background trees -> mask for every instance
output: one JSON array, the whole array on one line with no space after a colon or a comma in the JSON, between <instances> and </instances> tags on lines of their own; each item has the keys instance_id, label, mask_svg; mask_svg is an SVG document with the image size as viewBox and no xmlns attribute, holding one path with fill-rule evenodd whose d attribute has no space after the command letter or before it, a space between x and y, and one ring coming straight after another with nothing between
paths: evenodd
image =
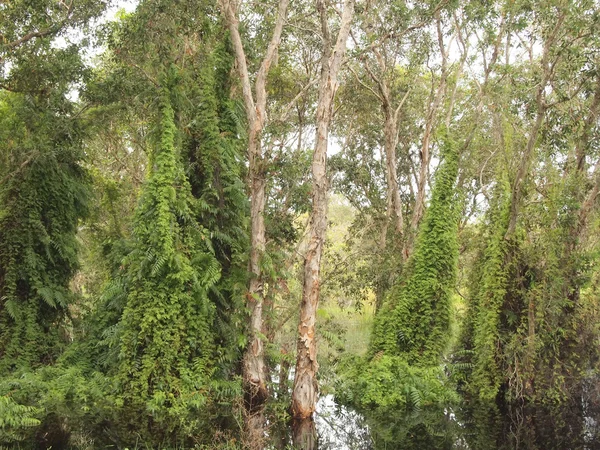
<instances>
[{"instance_id":1,"label":"background trees","mask_svg":"<svg viewBox=\"0 0 600 450\"><path fill-rule=\"evenodd\" d=\"M374 2L223 2L143 0L131 14L119 13L113 22L100 24L103 2L9 2L0 6L0 369L0 438L58 446L85 440L130 447L139 435L150 445L264 445L264 425L313 416L319 390L379 421L398 412L474 398L511 407L570 403L578 414L593 403L598 364L598 137L600 98L598 12L595 2ZM427 429L418 419L402 428L408 433ZM313 445L312 425L308 422L302 446Z\"/></svg>"}]
</instances>

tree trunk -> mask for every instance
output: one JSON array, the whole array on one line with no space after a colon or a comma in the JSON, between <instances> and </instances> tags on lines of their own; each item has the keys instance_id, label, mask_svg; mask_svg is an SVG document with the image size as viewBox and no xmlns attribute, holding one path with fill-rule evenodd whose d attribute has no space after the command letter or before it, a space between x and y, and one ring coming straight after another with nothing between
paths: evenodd
<instances>
[{"instance_id":1,"label":"tree trunk","mask_svg":"<svg viewBox=\"0 0 600 450\"><path fill-rule=\"evenodd\" d=\"M265 448L266 439L265 430L265 423L264 408L259 408L254 411L245 411L245 420L244 420L246 429L243 438L243 448L253 450L261 450Z\"/></svg>"},{"instance_id":2,"label":"tree trunk","mask_svg":"<svg viewBox=\"0 0 600 450\"><path fill-rule=\"evenodd\" d=\"M400 196L397 173L396 164L397 125L396 119L393 112L390 107L385 108L384 145L386 160L386 173L388 193L388 212L394 215L394 223L396 232L400 235L403 233L403 221L402 206Z\"/></svg>"},{"instance_id":3,"label":"tree trunk","mask_svg":"<svg viewBox=\"0 0 600 450\"><path fill-rule=\"evenodd\" d=\"M264 325L263 314L264 297L262 273L260 265L266 242L264 218L266 178L264 157L262 153L262 133L267 121L266 105L267 101L266 83L269 70L275 59L280 42L287 11L289 0L280 0L274 30L257 74L254 86L254 96L247 66L245 53L239 30L239 24L235 7L230 0L220 0L220 6L230 32L242 89L248 127L248 143L249 177L251 204L251 245L249 263L250 279L247 298L250 311L249 328L249 344L243 357L243 380L247 418L246 423L248 436L252 436L261 431L265 416L259 411L268 396L267 373L262 337Z\"/></svg>"},{"instance_id":4,"label":"tree trunk","mask_svg":"<svg viewBox=\"0 0 600 450\"><path fill-rule=\"evenodd\" d=\"M317 0L317 7L320 13L324 44L324 49L321 61L321 74L316 121L316 140L312 166L313 184L310 238L304 264L304 285L298 330L297 359L292 399L292 413L294 418L301 419L311 418L316 406L318 386L316 378L318 368L317 357L317 347L315 339L315 324L319 297L320 263L327 224L327 202L328 184L326 173L328 130L331 119L333 98L337 87L337 76L345 51L354 9L354 0L346 0L342 17L340 29L334 50L330 49L330 38L327 20L327 9L323 0Z\"/></svg>"},{"instance_id":5,"label":"tree trunk","mask_svg":"<svg viewBox=\"0 0 600 450\"><path fill-rule=\"evenodd\" d=\"M268 390L266 380L267 375L263 344L261 337L263 330L263 304L264 300L263 283L260 265L266 242L264 218L266 182L262 166L259 136L255 133L250 133L249 140L249 154L255 155L250 164L251 204L251 243L249 265L249 270L251 278L249 284L248 303L250 311L249 344L243 358L243 377L245 388L246 408L251 412L257 407L263 404L268 396Z\"/></svg>"},{"instance_id":6,"label":"tree trunk","mask_svg":"<svg viewBox=\"0 0 600 450\"><path fill-rule=\"evenodd\" d=\"M318 447L317 436L315 424L312 418L307 418L309 419L294 420L292 427L292 433L294 448L301 450L316 450Z\"/></svg>"}]
</instances>

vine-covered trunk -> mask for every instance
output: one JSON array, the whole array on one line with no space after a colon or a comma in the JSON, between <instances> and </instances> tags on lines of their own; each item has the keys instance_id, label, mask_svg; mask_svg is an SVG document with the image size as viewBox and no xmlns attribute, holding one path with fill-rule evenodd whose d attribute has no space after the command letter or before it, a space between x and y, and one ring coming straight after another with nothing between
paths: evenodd
<instances>
[{"instance_id":1,"label":"vine-covered trunk","mask_svg":"<svg viewBox=\"0 0 600 450\"><path fill-rule=\"evenodd\" d=\"M318 370L317 353L317 344L315 338L315 324L319 298L320 282L320 265L327 224L327 203L328 183L326 173L326 164L329 126L332 114L332 104L337 85L337 76L345 51L354 9L354 0L346 0L340 29L334 50L330 49L330 37L327 19L327 8L323 0L318 0L317 7L320 13L324 42L324 49L321 61L321 75L316 119L317 131L312 166L313 185L312 202L312 215L310 229L310 238L304 264L304 279L302 300L298 330L297 359L292 398L292 413L294 418L303 419L311 417L316 407L318 388L316 376Z\"/></svg>"}]
</instances>

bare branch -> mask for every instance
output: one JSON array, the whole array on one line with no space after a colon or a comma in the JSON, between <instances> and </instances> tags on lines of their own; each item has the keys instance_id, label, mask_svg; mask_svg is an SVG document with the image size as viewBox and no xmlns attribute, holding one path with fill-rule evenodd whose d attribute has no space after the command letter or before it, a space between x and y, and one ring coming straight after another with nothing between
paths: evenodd
<instances>
[{"instance_id":1,"label":"bare branch","mask_svg":"<svg viewBox=\"0 0 600 450\"><path fill-rule=\"evenodd\" d=\"M356 80L360 85L366 89L374 96L381 101L383 101L383 98L371 87L362 81L354 69L350 66L347 67L354 76Z\"/></svg>"},{"instance_id":2,"label":"bare branch","mask_svg":"<svg viewBox=\"0 0 600 450\"><path fill-rule=\"evenodd\" d=\"M287 120L292 109L297 102L312 86L316 84L317 80L316 78L309 81L298 93L283 109L282 113L278 119L279 121L283 122Z\"/></svg>"},{"instance_id":3,"label":"bare branch","mask_svg":"<svg viewBox=\"0 0 600 450\"><path fill-rule=\"evenodd\" d=\"M221 9L226 19L229 29L234 49L237 66L241 81L244 101L247 117L250 124L254 123L256 119L256 112L247 65L245 52L239 31L239 22L237 18L236 13L230 0L220 0Z\"/></svg>"},{"instance_id":4,"label":"bare branch","mask_svg":"<svg viewBox=\"0 0 600 450\"><path fill-rule=\"evenodd\" d=\"M394 112L394 121L396 122L398 121L399 113L401 109L408 97L412 89L413 88L409 88L398 105Z\"/></svg>"},{"instance_id":5,"label":"bare branch","mask_svg":"<svg viewBox=\"0 0 600 450\"><path fill-rule=\"evenodd\" d=\"M273 34L269 43L266 53L256 77L255 88L257 108L257 113L263 124L266 120L266 81L269 70L279 47L283 28L285 21L289 0L280 0L277 13L277 17Z\"/></svg>"}]
</instances>

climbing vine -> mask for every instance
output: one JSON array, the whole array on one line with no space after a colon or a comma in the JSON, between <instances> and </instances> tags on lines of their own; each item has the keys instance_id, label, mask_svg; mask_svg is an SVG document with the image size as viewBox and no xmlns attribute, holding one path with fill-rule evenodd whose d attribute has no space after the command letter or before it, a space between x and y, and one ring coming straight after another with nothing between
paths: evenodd
<instances>
[{"instance_id":1,"label":"climbing vine","mask_svg":"<svg viewBox=\"0 0 600 450\"><path fill-rule=\"evenodd\" d=\"M190 186L184 174L180 156L175 144L176 130L169 91L163 87L160 93L157 129L149 162L148 179L143 189L135 220L133 251L123 261L123 277L127 298L122 317L117 326L120 345L118 377L122 394L124 410L129 412L128 420L145 421L147 410L163 413L154 415L153 422L161 424L165 432L171 431L177 425L167 420L173 414L182 412L181 408L187 406L199 408L206 402L203 392L207 387L214 365L214 336L212 330L214 307L208 299L208 289L216 283L220 276L220 267L214 256L206 229L195 221Z\"/></svg>"},{"instance_id":2,"label":"climbing vine","mask_svg":"<svg viewBox=\"0 0 600 450\"><path fill-rule=\"evenodd\" d=\"M10 163L0 171L4 176L0 191L0 373L34 368L55 361L65 343L69 306L74 298L68 286L79 265L76 235L79 220L87 214L89 195L90 179L83 167L82 134L79 123L64 116L59 109L70 107L67 101L59 96L54 99L54 107L47 107L47 100L27 94L2 93L0 97L0 152L9 156Z\"/></svg>"},{"instance_id":3,"label":"climbing vine","mask_svg":"<svg viewBox=\"0 0 600 450\"><path fill-rule=\"evenodd\" d=\"M420 228L413 255L409 261L405 274L405 278L392 288L375 322L371 347L371 354L383 351L387 355L402 356L408 363L424 366L436 365L447 346L447 333L450 325L451 297L455 282L458 253L457 240L457 218L456 196L454 189L458 168L458 156L456 143L448 136L444 135L442 141L441 152L443 160L436 176L431 202Z\"/></svg>"}]
</instances>

